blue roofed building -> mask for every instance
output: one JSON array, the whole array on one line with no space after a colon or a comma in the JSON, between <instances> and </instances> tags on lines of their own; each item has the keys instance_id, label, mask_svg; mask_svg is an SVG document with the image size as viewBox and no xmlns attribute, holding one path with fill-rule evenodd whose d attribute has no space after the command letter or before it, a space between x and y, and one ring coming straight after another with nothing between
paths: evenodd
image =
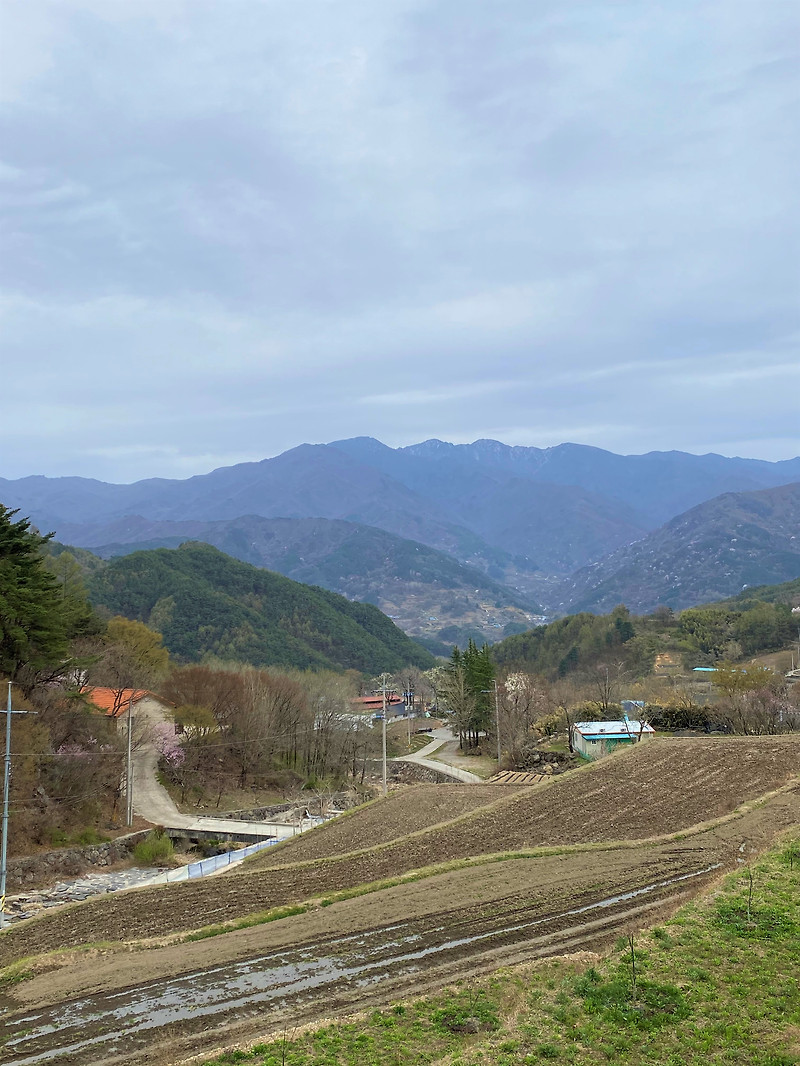
<instances>
[{"instance_id":1,"label":"blue roofed building","mask_svg":"<svg viewBox=\"0 0 800 1066\"><path fill-rule=\"evenodd\" d=\"M610 753L620 745L628 745L650 739L654 736L655 730L647 722L627 719L619 721L582 722L573 724L571 731L573 750L587 759L594 760Z\"/></svg>"}]
</instances>

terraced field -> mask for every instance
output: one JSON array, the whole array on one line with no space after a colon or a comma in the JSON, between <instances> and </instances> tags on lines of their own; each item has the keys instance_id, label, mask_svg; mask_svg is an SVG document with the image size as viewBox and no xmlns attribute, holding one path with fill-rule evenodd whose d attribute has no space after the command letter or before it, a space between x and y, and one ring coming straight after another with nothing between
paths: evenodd
<instances>
[{"instance_id":1,"label":"terraced field","mask_svg":"<svg viewBox=\"0 0 800 1066\"><path fill-rule=\"evenodd\" d=\"M387 868L373 850L376 876L388 876L435 861L543 845L562 845L617 840L639 840L676 832L731 812L739 805L783 785L800 770L800 737L744 737L682 740L656 739L533 787L485 786L479 789L488 799L470 810L470 793L479 786L423 786L393 797L391 802L371 805L369 809L282 846L279 853L266 853L251 862L253 867L331 858L377 846L393 856ZM452 797L450 811L463 804L463 813L452 821L435 824L431 789L446 788ZM503 790L495 802L491 802L492 789ZM402 837L396 830L402 825L410 827ZM385 815L386 835L381 838Z\"/></svg>"},{"instance_id":2,"label":"terraced field","mask_svg":"<svg viewBox=\"0 0 800 1066\"><path fill-rule=\"evenodd\" d=\"M245 864L238 872L202 881L129 892L49 914L0 935L0 964L31 955L35 979L7 988L3 1031L22 1048L40 1048L41 1055L10 1060L21 1063L178 1062L200 1032L206 1044L261 1034L289 1024L395 997L400 987L411 994L453 978L525 958L606 943L632 924L650 922L726 870L768 846L776 833L800 824L800 737L653 741L537 786L419 786L373 804ZM174 943L174 935L300 901L312 901L302 914L192 943ZM391 883L351 899L335 895L385 878ZM40 953L106 941L88 952L55 956ZM70 1040L85 1041L61 1055L61 1030L72 1026ZM97 1042L108 1032L110 1058L102 1058Z\"/></svg>"},{"instance_id":3,"label":"terraced field","mask_svg":"<svg viewBox=\"0 0 800 1066\"><path fill-rule=\"evenodd\" d=\"M253 858L225 877L135 890L46 915L0 935L0 965L24 955L95 941L123 941L186 932L202 925L231 921L253 912L322 896L454 860L535 847L640 840L677 833L699 823L729 814L739 805L782 786L800 770L800 737L654 740L531 788L462 785L416 786ZM466 807L468 811L446 821L438 820ZM404 836L398 835L403 826L421 827ZM387 842L381 843L384 813Z\"/></svg>"},{"instance_id":4,"label":"terraced field","mask_svg":"<svg viewBox=\"0 0 800 1066\"><path fill-rule=\"evenodd\" d=\"M270 850L268 865L273 866L338 855L390 842L505 800L520 790L509 786L445 784L421 784L411 789L393 793L386 798L355 809L324 826L324 833L312 832L302 837L294 838Z\"/></svg>"}]
</instances>

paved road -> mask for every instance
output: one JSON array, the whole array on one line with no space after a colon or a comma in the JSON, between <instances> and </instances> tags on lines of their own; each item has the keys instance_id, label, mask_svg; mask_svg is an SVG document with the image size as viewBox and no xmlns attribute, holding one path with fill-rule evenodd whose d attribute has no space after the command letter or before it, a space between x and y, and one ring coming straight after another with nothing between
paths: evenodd
<instances>
[{"instance_id":1,"label":"paved road","mask_svg":"<svg viewBox=\"0 0 800 1066\"><path fill-rule=\"evenodd\" d=\"M134 808L137 814L156 825L167 828L233 834L239 832L247 836L275 837L279 839L289 838L301 831L312 827L316 822L304 821L301 826L291 823L256 821L242 821L230 819L187 815L180 812L167 792L157 780L157 766L159 755L152 741L148 740L144 731L145 737L133 753L133 778Z\"/></svg>"},{"instance_id":2,"label":"paved road","mask_svg":"<svg viewBox=\"0 0 800 1066\"><path fill-rule=\"evenodd\" d=\"M432 739L430 743L415 753L410 755L397 757L394 761L414 763L444 774L464 783L483 783L483 779L477 775L453 765L448 764L445 760L446 753L440 753L440 759L435 760L428 757L456 739L451 730L445 726L432 731Z\"/></svg>"}]
</instances>

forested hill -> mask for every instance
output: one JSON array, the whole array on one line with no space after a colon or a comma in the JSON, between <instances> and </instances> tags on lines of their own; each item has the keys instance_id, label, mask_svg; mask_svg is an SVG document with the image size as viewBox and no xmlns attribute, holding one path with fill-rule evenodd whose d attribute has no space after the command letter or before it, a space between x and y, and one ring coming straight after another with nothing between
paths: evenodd
<instances>
[{"instance_id":1,"label":"forested hill","mask_svg":"<svg viewBox=\"0 0 800 1066\"><path fill-rule=\"evenodd\" d=\"M505 639L492 647L491 654L496 665L505 670L525 670L553 680L573 676L596 680L608 671L612 676L645 677L652 672L657 654L667 654L675 664L681 663L684 669L713 665L723 660L743 661L766 652L775 652L797 644L798 616L791 611L800 604L800 579L780 585L749 589L736 598L687 609L677 614L662 606L650 615L633 615L621 604L605 616L581 612Z\"/></svg>"},{"instance_id":2,"label":"forested hill","mask_svg":"<svg viewBox=\"0 0 800 1066\"><path fill-rule=\"evenodd\" d=\"M408 637L374 606L351 601L321 588L303 585L274 573L240 562L205 544L187 543L178 548L138 552L115 560L86 579L92 603L149 625L160 631L171 654L179 661L198 661L209 655L259 666L275 665L298 668L354 669L373 674L414 664L424 669L434 665L433 657Z\"/></svg>"}]
</instances>

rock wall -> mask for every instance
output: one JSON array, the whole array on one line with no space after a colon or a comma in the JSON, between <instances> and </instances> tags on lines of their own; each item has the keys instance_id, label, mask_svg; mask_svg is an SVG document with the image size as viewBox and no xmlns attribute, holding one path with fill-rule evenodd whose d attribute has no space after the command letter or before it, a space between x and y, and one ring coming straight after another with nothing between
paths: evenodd
<instances>
[{"instance_id":1,"label":"rock wall","mask_svg":"<svg viewBox=\"0 0 800 1066\"><path fill-rule=\"evenodd\" d=\"M268 821L278 818L281 822L286 820L277 816L296 810L298 818L306 810L313 814L318 813L320 806L320 798L311 792L304 799L281 804L234 811L212 811L204 810L203 813L211 817L247 821ZM354 791L342 791L325 797L324 805L336 807L341 810L349 809L364 801Z\"/></svg>"},{"instance_id":2,"label":"rock wall","mask_svg":"<svg viewBox=\"0 0 800 1066\"><path fill-rule=\"evenodd\" d=\"M275 805L234 811L203 810L203 815L210 817L225 819L247 821L269 821L278 816L299 807L297 801Z\"/></svg>"},{"instance_id":3,"label":"rock wall","mask_svg":"<svg viewBox=\"0 0 800 1066\"><path fill-rule=\"evenodd\" d=\"M398 761L391 762L389 772L392 780L407 783L421 782L443 784L461 784L453 776L413 762Z\"/></svg>"},{"instance_id":4,"label":"rock wall","mask_svg":"<svg viewBox=\"0 0 800 1066\"><path fill-rule=\"evenodd\" d=\"M136 844L148 835L146 831L126 835L109 842L85 847L64 848L10 860L7 869L7 891L69 877L79 876L91 868L104 868L129 859Z\"/></svg>"}]
</instances>

